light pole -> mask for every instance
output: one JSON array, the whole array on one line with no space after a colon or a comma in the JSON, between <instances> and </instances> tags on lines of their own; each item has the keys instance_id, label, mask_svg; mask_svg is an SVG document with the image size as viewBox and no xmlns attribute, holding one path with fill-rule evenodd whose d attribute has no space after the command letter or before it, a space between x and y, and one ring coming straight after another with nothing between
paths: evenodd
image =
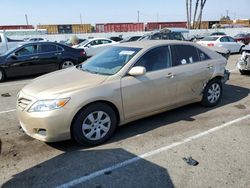
<instances>
[{"instance_id":1,"label":"light pole","mask_svg":"<svg viewBox=\"0 0 250 188\"><path fill-rule=\"evenodd\" d=\"M28 21L28 17L26 13L25 15L26 23L26 25L29 25Z\"/></svg>"}]
</instances>

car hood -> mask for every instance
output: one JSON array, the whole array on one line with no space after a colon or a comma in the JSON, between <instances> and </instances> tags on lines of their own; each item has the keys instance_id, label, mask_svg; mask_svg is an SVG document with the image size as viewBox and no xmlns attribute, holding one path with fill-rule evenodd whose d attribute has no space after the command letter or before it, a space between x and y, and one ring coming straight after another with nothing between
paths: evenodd
<instances>
[{"instance_id":1,"label":"car hood","mask_svg":"<svg viewBox=\"0 0 250 188\"><path fill-rule=\"evenodd\" d=\"M74 67L73 68L69 68L64 70L62 70L47 74L43 76L37 78L27 85L22 89L22 92L26 94L34 97L38 99L47 99L56 98L63 94L77 90L94 86L100 84L105 81L108 76L95 74L80 70L78 68Z\"/></svg>"}]
</instances>

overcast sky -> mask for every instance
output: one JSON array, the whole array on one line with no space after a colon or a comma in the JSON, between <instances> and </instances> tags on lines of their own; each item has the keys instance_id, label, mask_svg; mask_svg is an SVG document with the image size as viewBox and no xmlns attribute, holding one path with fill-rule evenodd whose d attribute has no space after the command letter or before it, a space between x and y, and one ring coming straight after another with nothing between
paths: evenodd
<instances>
[{"instance_id":1,"label":"overcast sky","mask_svg":"<svg viewBox=\"0 0 250 188\"><path fill-rule=\"evenodd\" d=\"M95 23L118 22L137 22L137 10L140 10L140 21L144 22L157 21L157 19L160 21L186 21L185 0L105 0L39 0L41 1L33 0L1 0L0 3L1 8L0 15L0 25L26 24L25 15L26 13L28 16L29 24L37 25L38 24L57 24L80 23L80 15L81 13L83 23L89 23L93 24ZM229 10L229 15L232 19L245 18L250 18L250 0L207 0L207 3L205 7L204 20L218 20L221 16L226 14L226 10Z\"/></svg>"}]
</instances>

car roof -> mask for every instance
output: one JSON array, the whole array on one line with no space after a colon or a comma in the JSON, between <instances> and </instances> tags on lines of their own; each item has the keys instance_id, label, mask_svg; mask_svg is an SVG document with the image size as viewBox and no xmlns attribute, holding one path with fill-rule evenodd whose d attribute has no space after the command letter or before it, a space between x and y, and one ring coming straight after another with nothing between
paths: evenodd
<instances>
[{"instance_id":1,"label":"car roof","mask_svg":"<svg viewBox=\"0 0 250 188\"><path fill-rule=\"evenodd\" d=\"M126 43L121 43L115 46L123 47L140 48L149 48L159 46L173 44L186 44L191 45L189 44L193 45L195 43L191 42L184 41L172 40L146 40L142 41L137 41Z\"/></svg>"},{"instance_id":2,"label":"car roof","mask_svg":"<svg viewBox=\"0 0 250 188\"><path fill-rule=\"evenodd\" d=\"M108 38L89 38L91 39L86 39L90 41L95 40L112 40Z\"/></svg>"}]
</instances>

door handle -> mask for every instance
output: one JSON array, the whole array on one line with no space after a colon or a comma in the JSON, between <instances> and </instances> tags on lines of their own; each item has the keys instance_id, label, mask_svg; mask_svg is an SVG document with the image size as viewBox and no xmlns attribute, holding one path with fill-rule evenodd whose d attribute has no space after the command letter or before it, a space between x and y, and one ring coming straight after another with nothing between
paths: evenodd
<instances>
[{"instance_id":1,"label":"door handle","mask_svg":"<svg viewBox=\"0 0 250 188\"><path fill-rule=\"evenodd\" d=\"M34 56L29 59L37 59L38 57L39 56Z\"/></svg>"},{"instance_id":2,"label":"door handle","mask_svg":"<svg viewBox=\"0 0 250 188\"><path fill-rule=\"evenodd\" d=\"M208 64L207 68L209 69L213 69L215 67L211 64Z\"/></svg>"},{"instance_id":3,"label":"door handle","mask_svg":"<svg viewBox=\"0 0 250 188\"><path fill-rule=\"evenodd\" d=\"M172 73L168 73L166 76L166 78L170 78L171 79L175 77L176 76Z\"/></svg>"},{"instance_id":4,"label":"door handle","mask_svg":"<svg viewBox=\"0 0 250 188\"><path fill-rule=\"evenodd\" d=\"M61 55L63 53L56 53L53 55Z\"/></svg>"}]
</instances>

